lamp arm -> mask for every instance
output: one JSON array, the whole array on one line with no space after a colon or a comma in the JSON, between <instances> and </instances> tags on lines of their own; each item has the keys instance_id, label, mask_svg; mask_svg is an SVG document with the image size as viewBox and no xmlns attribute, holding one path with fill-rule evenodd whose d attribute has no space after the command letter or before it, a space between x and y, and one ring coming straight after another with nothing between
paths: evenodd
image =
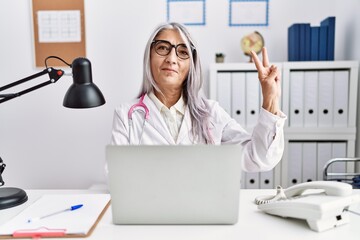
<instances>
[{"instance_id":1,"label":"lamp arm","mask_svg":"<svg viewBox=\"0 0 360 240\"><path fill-rule=\"evenodd\" d=\"M56 82L64 75L64 71L50 67L40 72L24 78L9 84L2 87L0 87L0 92L4 91L5 90L21 84L46 74L50 75L49 76L50 80L47 81L34 86L21 91L16 93L0 94L0 104L4 102L20 96L27 93L31 92L35 90Z\"/></svg>"}]
</instances>

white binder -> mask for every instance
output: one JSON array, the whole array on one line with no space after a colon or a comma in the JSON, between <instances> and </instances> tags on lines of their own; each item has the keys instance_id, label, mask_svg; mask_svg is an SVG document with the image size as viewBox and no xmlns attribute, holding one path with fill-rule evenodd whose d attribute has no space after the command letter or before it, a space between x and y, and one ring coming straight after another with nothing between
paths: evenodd
<instances>
[{"instance_id":1,"label":"white binder","mask_svg":"<svg viewBox=\"0 0 360 240\"><path fill-rule=\"evenodd\" d=\"M318 117L318 72L316 71L305 71L304 76L304 127L317 127Z\"/></svg>"},{"instance_id":2,"label":"white binder","mask_svg":"<svg viewBox=\"0 0 360 240\"><path fill-rule=\"evenodd\" d=\"M302 71L291 71L290 74L290 116L289 123L290 127L303 127L304 121L304 72Z\"/></svg>"},{"instance_id":3,"label":"white binder","mask_svg":"<svg viewBox=\"0 0 360 240\"><path fill-rule=\"evenodd\" d=\"M304 142L303 145L302 154L303 152L302 159L302 182L316 181L317 177L317 143L315 142Z\"/></svg>"},{"instance_id":4,"label":"white binder","mask_svg":"<svg viewBox=\"0 0 360 240\"><path fill-rule=\"evenodd\" d=\"M248 189L259 189L260 186L259 181L259 173L257 172L246 172L245 175L245 188Z\"/></svg>"},{"instance_id":5,"label":"white binder","mask_svg":"<svg viewBox=\"0 0 360 240\"><path fill-rule=\"evenodd\" d=\"M300 183L302 180L302 154L303 152L302 147L302 143L300 142L291 142L287 145L289 146L288 165L288 179L287 181L288 187Z\"/></svg>"},{"instance_id":6,"label":"white binder","mask_svg":"<svg viewBox=\"0 0 360 240\"><path fill-rule=\"evenodd\" d=\"M258 73L256 72L247 72L246 75L246 127L250 128L254 127L258 120L259 113L260 107L260 84L258 78Z\"/></svg>"},{"instance_id":7,"label":"white binder","mask_svg":"<svg viewBox=\"0 0 360 240\"><path fill-rule=\"evenodd\" d=\"M334 74L334 120L333 125L337 127L346 127L348 124L348 117L349 85L349 71L347 70L344 70L340 71L335 71Z\"/></svg>"},{"instance_id":8,"label":"white binder","mask_svg":"<svg viewBox=\"0 0 360 240\"><path fill-rule=\"evenodd\" d=\"M323 172L326 162L332 158L332 143L330 142L318 142L317 147L317 154L318 152L317 159L317 180L323 180Z\"/></svg>"},{"instance_id":9,"label":"white binder","mask_svg":"<svg viewBox=\"0 0 360 240\"><path fill-rule=\"evenodd\" d=\"M260 188L263 189L273 189L274 187L274 171L272 170L264 172L260 172Z\"/></svg>"},{"instance_id":10,"label":"white binder","mask_svg":"<svg viewBox=\"0 0 360 240\"><path fill-rule=\"evenodd\" d=\"M333 143L332 144L332 158L343 158L347 157L346 151L346 147L347 147L345 142L335 142ZM328 172L339 173L346 173L346 163L344 162L335 162L329 166L330 170L329 168Z\"/></svg>"},{"instance_id":11,"label":"white binder","mask_svg":"<svg viewBox=\"0 0 360 240\"><path fill-rule=\"evenodd\" d=\"M245 106L246 102L245 103L246 97L245 90L245 83L246 79L245 72L233 72L232 75L232 106L231 114L234 119L244 127L245 127L246 123L245 118L246 110Z\"/></svg>"},{"instance_id":12,"label":"white binder","mask_svg":"<svg viewBox=\"0 0 360 240\"><path fill-rule=\"evenodd\" d=\"M217 90L218 88L217 95L217 99L221 107L223 107L227 113L231 114L231 73L226 72L222 72L217 74Z\"/></svg>"},{"instance_id":13,"label":"white binder","mask_svg":"<svg viewBox=\"0 0 360 240\"><path fill-rule=\"evenodd\" d=\"M332 126L333 122L333 109L334 77L334 72L332 71L320 71L319 74L319 105L318 126L321 127L328 127Z\"/></svg>"}]
</instances>

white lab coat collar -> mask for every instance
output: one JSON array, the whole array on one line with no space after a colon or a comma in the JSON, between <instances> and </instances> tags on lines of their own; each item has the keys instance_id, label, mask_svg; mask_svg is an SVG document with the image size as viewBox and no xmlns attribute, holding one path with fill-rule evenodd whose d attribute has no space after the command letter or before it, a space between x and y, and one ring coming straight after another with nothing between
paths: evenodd
<instances>
[{"instance_id":1,"label":"white lab coat collar","mask_svg":"<svg viewBox=\"0 0 360 240\"><path fill-rule=\"evenodd\" d=\"M185 108L186 108L184 100L182 94L179 99L172 107L173 107L179 112L183 115L185 114ZM156 96L153 92L150 92L148 95L149 97L154 103L160 112L162 109L163 108L167 108Z\"/></svg>"},{"instance_id":2,"label":"white lab coat collar","mask_svg":"<svg viewBox=\"0 0 360 240\"><path fill-rule=\"evenodd\" d=\"M149 125L157 130L166 140L170 144L176 144L180 143L183 139L185 137L189 134L189 136L192 136L191 132L191 120L189 112L188 107L184 105L184 118L180 128L179 134L176 143L170 133L166 124L161 114L157 105L152 100L148 95L145 95L144 100L144 104L148 107L149 111L149 116L150 116L148 121ZM159 122L163 126L159 127Z\"/></svg>"}]
</instances>

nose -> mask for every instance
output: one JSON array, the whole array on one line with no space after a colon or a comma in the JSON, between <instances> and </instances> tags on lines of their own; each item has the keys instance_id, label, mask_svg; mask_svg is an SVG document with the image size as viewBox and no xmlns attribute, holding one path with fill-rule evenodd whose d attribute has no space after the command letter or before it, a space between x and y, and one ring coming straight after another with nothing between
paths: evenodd
<instances>
[{"instance_id":1,"label":"nose","mask_svg":"<svg viewBox=\"0 0 360 240\"><path fill-rule=\"evenodd\" d=\"M170 52L166 57L166 61L170 63L176 63L177 59L177 57L176 50L173 46Z\"/></svg>"}]
</instances>

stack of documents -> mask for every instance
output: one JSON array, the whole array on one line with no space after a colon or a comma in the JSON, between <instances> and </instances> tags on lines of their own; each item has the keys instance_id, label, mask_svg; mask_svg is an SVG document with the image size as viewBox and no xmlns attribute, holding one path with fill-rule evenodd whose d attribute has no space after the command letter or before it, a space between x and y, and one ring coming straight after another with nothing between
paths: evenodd
<instances>
[{"instance_id":1,"label":"stack of documents","mask_svg":"<svg viewBox=\"0 0 360 240\"><path fill-rule=\"evenodd\" d=\"M0 236L14 236L16 235L25 237L36 236L51 236L51 233L56 234L52 236L64 236L68 235L73 236L88 236L91 232L109 205L110 201L110 194L78 194L56 195L51 194L43 196L8 222L0 226ZM72 206L77 206L82 205L81 207L73 211L67 209ZM19 235L24 233L29 235Z\"/></svg>"}]
</instances>

